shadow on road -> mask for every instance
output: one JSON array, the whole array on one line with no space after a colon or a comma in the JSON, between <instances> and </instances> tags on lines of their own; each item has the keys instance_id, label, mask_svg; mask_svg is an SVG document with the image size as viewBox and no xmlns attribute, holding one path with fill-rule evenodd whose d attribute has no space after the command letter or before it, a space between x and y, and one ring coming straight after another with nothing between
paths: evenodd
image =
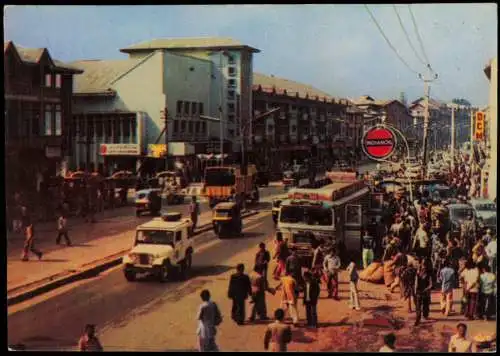
<instances>
[{"instance_id":1,"label":"shadow on road","mask_svg":"<svg viewBox=\"0 0 500 356\"><path fill-rule=\"evenodd\" d=\"M304 331L300 329L294 329L296 330L292 330L292 338L293 342L300 343L308 343L306 344L312 343L317 340L305 335Z\"/></svg>"},{"instance_id":2,"label":"shadow on road","mask_svg":"<svg viewBox=\"0 0 500 356\"><path fill-rule=\"evenodd\" d=\"M236 266L214 265L216 266L201 266L193 267L192 273L192 277L208 277L217 276L231 270L235 269Z\"/></svg>"}]
</instances>

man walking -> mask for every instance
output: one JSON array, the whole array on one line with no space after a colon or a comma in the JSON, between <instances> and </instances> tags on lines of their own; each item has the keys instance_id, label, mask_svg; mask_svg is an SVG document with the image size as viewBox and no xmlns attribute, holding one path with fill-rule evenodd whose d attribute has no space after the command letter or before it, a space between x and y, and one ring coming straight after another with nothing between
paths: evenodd
<instances>
[{"instance_id":1,"label":"man walking","mask_svg":"<svg viewBox=\"0 0 500 356\"><path fill-rule=\"evenodd\" d=\"M472 249L476 234L476 228L472 212L469 212L467 216L465 221L461 224L460 231L460 238L461 246L464 250L464 252L468 254Z\"/></svg>"},{"instance_id":2,"label":"man walking","mask_svg":"<svg viewBox=\"0 0 500 356\"><path fill-rule=\"evenodd\" d=\"M496 276L490 270L489 266L483 266L482 272L479 277L480 281L480 289L478 306L478 310L479 318L489 320L495 315L495 307Z\"/></svg>"},{"instance_id":3,"label":"man walking","mask_svg":"<svg viewBox=\"0 0 500 356\"><path fill-rule=\"evenodd\" d=\"M430 240L426 224L421 223L415 235L412 247L418 257L425 258L430 257Z\"/></svg>"},{"instance_id":4,"label":"man walking","mask_svg":"<svg viewBox=\"0 0 500 356\"><path fill-rule=\"evenodd\" d=\"M67 246L71 246L71 242L68 235L68 231L66 214L62 211L58 220L58 235L56 239L56 244L59 245L61 241L61 238L64 237L66 241Z\"/></svg>"},{"instance_id":5,"label":"man walking","mask_svg":"<svg viewBox=\"0 0 500 356\"><path fill-rule=\"evenodd\" d=\"M269 287L267 280L263 273L264 269L263 265L259 264L260 265L255 265L254 272L251 273L250 277L252 293L251 297L253 304L251 314L249 321L253 322L258 314L260 320L268 320L265 296L265 293L268 292L274 295L275 291Z\"/></svg>"},{"instance_id":6,"label":"man walking","mask_svg":"<svg viewBox=\"0 0 500 356\"><path fill-rule=\"evenodd\" d=\"M451 311L453 303L453 288L455 284L455 271L451 267L450 261L447 258L444 263L444 266L439 273L438 279L441 283L441 310L443 314L447 317Z\"/></svg>"},{"instance_id":7,"label":"man walking","mask_svg":"<svg viewBox=\"0 0 500 356\"><path fill-rule=\"evenodd\" d=\"M276 241L276 250L274 255L273 258L277 260L277 265L274 271L274 279L276 280L280 280L282 274L285 270L285 262L287 258L289 253L288 248L286 244L283 240L282 234L278 232L277 234Z\"/></svg>"},{"instance_id":8,"label":"man walking","mask_svg":"<svg viewBox=\"0 0 500 356\"><path fill-rule=\"evenodd\" d=\"M497 239L496 234L492 236L491 241L489 242L485 248L485 249L488 259L490 270L490 271L496 275L497 273Z\"/></svg>"},{"instance_id":9,"label":"man walking","mask_svg":"<svg viewBox=\"0 0 500 356\"><path fill-rule=\"evenodd\" d=\"M307 271L304 275L305 282L304 297L304 304L306 309L307 321L307 327L318 328L317 305L320 292L320 288L319 281L313 276L311 272Z\"/></svg>"},{"instance_id":10,"label":"man walking","mask_svg":"<svg viewBox=\"0 0 500 356\"><path fill-rule=\"evenodd\" d=\"M193 233L197 225L198 217L200 214L200 209L199 204L197 201L197 197L193 195L192 197L192 201L189 207L190 216L193 223L192 227L192 231Z\"/></svg>"},{"instance_id":11,"label":"man walking","mask_svg":"<svg viewBox=\"0 0 500 356\"><path fill-rule=\"evenodd\" d=\"M277 309L274 314L275 318L276 319L274 323L270 324L267 328L264 339L264 349L269 350L273 352L287 352L287 344L291 342L292 336L291 328L283 322L285 314L284 309Z\"/></svg>"},{"instance_id":12,"label":"man walking","mask_svg":"<svg viewBox=\"0 0 500 356\"><path fill-rule=\"evenodd\" d=\"M341 263L340 258L336 255L336 251L332 248L326 256L323 262L323 269L326 275L327 279L327 283L328 297L330 298L332 297L337 300L339 299L338 294L338 270L340 269Z\"/></svg>"},{"instance_id":13,"label":"man walking","mask_svg":"<svg viewBox=\"0 0 500 356\"><path fill-rule=\"evenodd\" d=\"M232 319L239 325L243 325L245 320L245 301L252 293L251 284L250 279L248 275L244 274L244 264L237 264L237 272L231 276L229 285L228 296L233 301L232 310Z\"/></svg>"},{"instance_id":14,"label":"man walking","mask_svg":"<svg viewBox=\"0 0 500 356\"><path fill-rule=\"evenodd\" d=\"M297 284L294 278L288 273L281 279L281 283L276 287L276 291L282 287L282 294L281 303L282 307L288 311L292 319L293 324L297 325L299 320L298 316L297 303L297 290L296 288Z\"/></svg>"},{"instance_id":15,"label":"man walking","mask_svg":"<svg viewBox=\"0 0 500 356\"><path fill-rule=\"evenodd\" d=\"M202 304L200 305L197 317L199 323L197 331L199 346L199 352L219 351L215 339L217 331L216 327L222 323L222 317L218 306L210 300L210 292L206 289L201 292L200 296L202 300Z\"/></svg>"},{"instance_id":16,"label":"man walking","mask_svg":"<svg viewBox=\"0 0 500 356\"><path fill-rule=\"evenodd\" d=\"M368 231L365 231L365 233L362 239L362 247L363 245L362 253L363 269L365 269L373 262L374 256L374 238L368 234Z\"/></svg>"},{"instance_id":17,"label":"man walking","mask_svg":"<svg viewBox=\"0 0 500 356\"><path fill-rule=\"evenodd\" d=\"M432 269L430 261L427 259L420 258L419 265L415 281L416 305L416 317L415 326L420 324L422 313L426 320L429 316L431 300L432 280Z\"/></svg>"},{"instance_id":18,"label":"man walking","mask_svg":"<svg viewBox=\"0 0 500 356\"><path fill-rule=\"evenodd\" d=\"M297 284L297 291L301 291L303 288L302 269L299 258L298 257L296 253L296 249L292 247L291 250L291 254L287 259L285 265L285 272L290 274L295 280Z\"/></svg>"},{"instance_id":19,"label":"man walking","mask_svg":"<svg viewBox=\"0 0 500 356\"><path fill-rule=\"evenodd\" d=\"M357 285L359 278L354 258L352 257L349 265L346 270L348 275L349 281L350 308L355 309L358 311L361 310L359 300L358 290Z\"/></svg>"},{"instance_id":20,"label":"man walking","mask_svg":"<svg viewBox=\"0 0 500 356\"><path fill-rule=\"evenodd\" d=\"M259 245L259 250L256 254L255 261L255 266L261 266L262 268L262 274L267 281L267 277L268 265L271 259L269 251L266 250L266 245L262 241Z\"/></svg>"},{"instance_id":21,"label":"man walking","mask_svg":"<svg viewBox=\"0 0 500 356\"><path fill-rule=\"evenodd\" d=\"M34 227L30 217L25 206L21 207L21 215L22 226L25 236L25 240L22 257L22 261L28 261L29 259L28 254L30 251L37 256L40 261L42 259L43 253L35 248L34 239Z\"/></svg>"}]
</instances>

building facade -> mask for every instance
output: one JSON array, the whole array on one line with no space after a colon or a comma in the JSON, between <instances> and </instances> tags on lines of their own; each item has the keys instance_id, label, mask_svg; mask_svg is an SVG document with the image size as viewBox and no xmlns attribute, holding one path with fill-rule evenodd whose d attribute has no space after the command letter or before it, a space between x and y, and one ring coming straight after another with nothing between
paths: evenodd
<instances>
[{"instance_id":1,"label":"building facade","mask_svg":"<svg viewBox=\"0 0 500 356\"><path fill-rule=\"evenodd\" d=\"M73 109L72 105L73 77L77 74L82 74L81 70L53 59L46 48L34 49L22 48L9 41L4 44L4 79L5 121L4 125L5 143L5 157L6 165L9 169L6 178L8 188L27 190L40 190L40 183L52 176L58 175L66 163L67 158L72 154L68 131Z\"/></svg>"},{"instance_id":2,"label":"building facade","mask_svg":"<svg viewBox=\"0 0 500 356\"><path fill-rule=\"evenodd\" d=\"M485 74L489 81L489 99L488 108L486 113L486 117L489 135L488 139L489 143L488 176L486 196L491 199L496 199L497 195L497 157L498 124L497 109L498 91L498 76L497 57L494 57L484 69Z\"/></svg>"},{"instance_id":3,"label":"building facade","mask_svg":"<svg viewBox=\"0 0 500 356\"><path fill-rule=\"evenodd\" d=\"M428 147L435 149L438 149L448 147L451 143L451 109L445 103L429 97L429 126ZM420 98L412 102L409 109L413 118L413 128L416 136L422 143L424 126L425 98Z\"/></svg>"}]
</instances>

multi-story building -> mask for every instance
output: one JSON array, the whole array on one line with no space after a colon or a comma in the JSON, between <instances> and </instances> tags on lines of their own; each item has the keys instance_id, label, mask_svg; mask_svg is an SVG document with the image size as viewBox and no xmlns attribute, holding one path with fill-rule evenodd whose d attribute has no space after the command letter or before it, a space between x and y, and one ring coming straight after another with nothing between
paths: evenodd
<instances>
[{"instance_id":1,"label":"multi-story building","mask_svg":"<svg viewBox=\"0 0 500 356\"><path fill-rule=\"evenodd\" d=\"M164 136L160 138L165 127L164 111L168 112L167 141L195 146L191 153L219 152L221 136L220 118L223 124L224 154L239 150L240 130L248 136L250 127L251 85L252 55L259 51L231 39L219 38L185 38L177 39L153 40L128 47L120 50L129 55L128 59L120 60L78 61L73 64L86 70L85 74L77 80L74 99L75 109L73 136L80 135L80 142L77 146L73 166L82 166L88 161L106 171L117 169L133 169L146 153L148 144L165 142ZM99 152L103 144L109 152Z\"/></svg>"},{"instance_id":2,"label":"multi-story building","mask_svg":"<svg viewBox=\"0 0 500 356\"><path fill-rule=\"evenodd\" d=\"M429 127L428 146L434 148L442 148L451 145L451 110L445 103L429 97ZM423 128L425 108L425 98L419 98L410 104L410 111L413 118L413 124L416 135L420 140L423 136Z\"/></svg>"},{"instance_id":3,"label":"multi-story building","mask_svg":"<svg viewBox=\"0 0 500 356\"><path fill-rule=\"evenodd\" d=\"M71 120L72 106L73 76L83 72L52 58L46 48L21 48L10 41L4 43L4 85L5 115L4 131L5 139L6 178L8 188L27 190L34 189L39 190L41 182L49 177L59 174L64 167L67 157L72 154L68 138L68 124Z\"/></svg>"},{"instance_id":4,"label":"multi-story building","mask_svg":"<svg viewBox=\"0 0 500 356\"><path fill-rule=\"evenodd\" d=\"M497 57L494 57L487 65L484 70L485 74L489 81L489 102L486 114L486 120L489 134L488 141L489 151L488 168L488 176L486 196L491 199L496 199L497 195L497 183L496 179L498 174L497 169L497 146L498 134L497 99L498 84L497 80L498 76Z\"/></svg>"},{"instance_id":5,"label":"multi-story building","mask_svg":"<svg viewBox=\"0 0 500 356\"><path fill-rule=\"evenodd\" d=\"M295 160L300 161L311 158L316 158L324 162L330 161L335 157L340 157L347 147L352 150L353 142L345 139L346 134L342 135L341 126L345 126L345 110L348 104L347 100L336 99L328 94L310 86L281 78L254 73L253 84L253 105L255 118L253 123L254 143L253 155L258 164L269 167L273 172L279 172L283 163L291 163ZM278 109L273 113L259 120L261 115L274 109Z\"/></svg>"}]
</instances>

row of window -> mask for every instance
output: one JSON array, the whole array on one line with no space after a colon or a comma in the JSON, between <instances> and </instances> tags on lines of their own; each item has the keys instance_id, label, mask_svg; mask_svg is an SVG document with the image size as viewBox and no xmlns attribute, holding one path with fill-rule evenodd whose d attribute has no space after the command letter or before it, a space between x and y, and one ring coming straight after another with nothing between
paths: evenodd
<instances>
[{"instance_id":1,"label":"row of window","mask_svg":"<svg viewBox=\"0 0 500 356\"><path fill-rule=\"evenodd\" d=\"M61 105L57 104L58 105L46 104L44 110L44 136L62 136L62 118Z\"/></svg>"},{"instance_id":2,"label":"row of window","mask_svg":"<svg viewBox=\"0 0 500 356\"><path fill-rule=\"evenodd\" d=\"M135 141L136 133L136 117L117 117L109 119L97 118L88 120L80 119L75 119L72 124L72 134L81 138L86 136L87 133L91 137L118 138L122 136L126 138L130 137ZM85 124L87 121L87 127Z\"/></svg>"},{"instance_id":3,"label":"row of window","mask_svg":"<svg viewBox=\"0 0 500 356\"><path fill-rule=\"evenodd\" d=\"M61 88L62 82L62 78L61 74L54 74L56 75L50 74L45 74L45 81L44 86L50 88L50 87Z\"/></svg>"},{"instance_id":4,"label":"row of window","mask_svg":"<svg viewBox=\"0 0 500 356\"><path fill-rule=\"evenodd\" d=\"M189 121L178 120L174 120L173 123L173 133L175 134L180 132L181 133L187 132L190 133L206 133L207 129L207 127L206 122L202 122L198 121L197 122Z\"/></svg>"},{"instance_id":5,"label":"row of window","mask_svg":"<svg viewBox=\"0 0 500 356\"><path fill-rule=\"evenodd\" d=\"M183 101L179 100L178 102L177 100L177 105L176 116L188 116L203 115L204 113L204 108L203 103L199 102L195 102Z\"/></svg>"}]
</instances>

